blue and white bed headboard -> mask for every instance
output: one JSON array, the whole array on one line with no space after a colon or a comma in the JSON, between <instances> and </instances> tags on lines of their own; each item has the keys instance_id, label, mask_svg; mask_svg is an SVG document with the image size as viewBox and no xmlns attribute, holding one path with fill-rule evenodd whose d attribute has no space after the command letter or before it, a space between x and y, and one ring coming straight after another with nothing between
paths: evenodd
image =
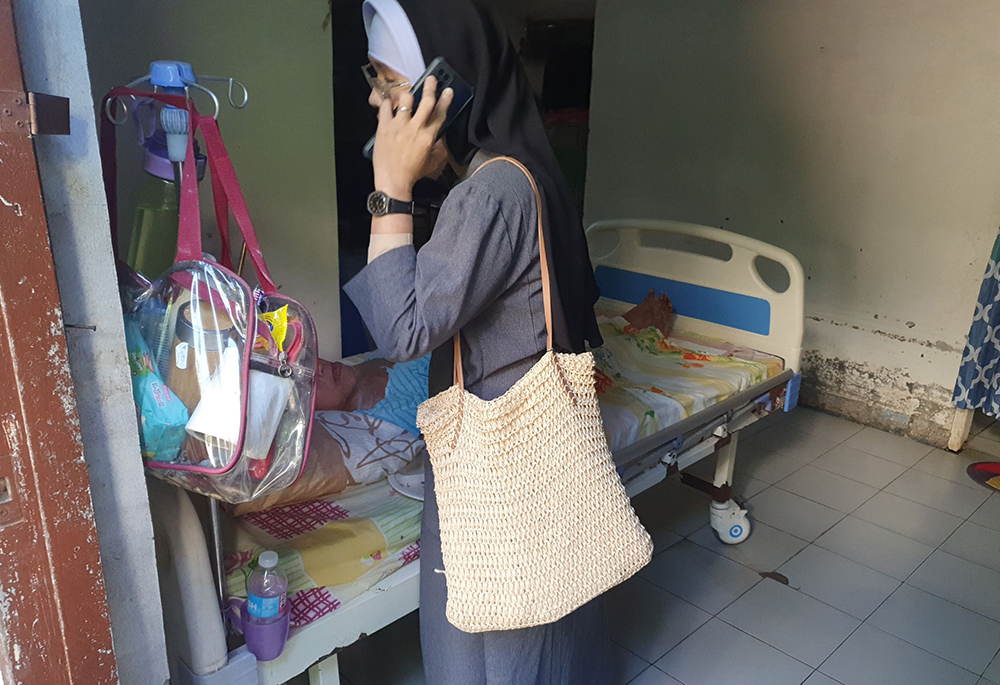
<instances>
[{"instance_id":1,"label":"blue and white bed headboard","mask_svg":"<svg viewBox=\"0 0 1000 685\"><path fill-rule=\"evenodd\" d=\"M799 372L802 343L804 312L804 276L800 262L789 252L764 242L716 228L665 220L616 219L597 222L587 230L591 256L603 298L612 302L631 305L640 302L650 289L666 292L673 302L679 324L686 330L716 337L783 357L787 367Z\"/></svg>"}]
</instances>

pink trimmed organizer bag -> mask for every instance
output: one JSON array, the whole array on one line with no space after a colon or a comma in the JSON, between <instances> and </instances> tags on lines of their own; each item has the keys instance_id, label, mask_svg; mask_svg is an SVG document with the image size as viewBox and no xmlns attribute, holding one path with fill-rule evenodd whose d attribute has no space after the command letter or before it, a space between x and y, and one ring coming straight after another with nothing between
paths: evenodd
<instances>
[{"instance_id":1,"label":"pink trimmed organizer bag","mask_svg":"<svg viewBox=\"0 0 1000 685\"><path fill-rule=\"evenodd\" d=\"M230 503L246 502L292 485L303 472L312 428L317 360L317 340L314 322L304 305L278 292L266 267L233 166L213 117L203 116L181 96L115 88L107 97L130 95L158 100L189 111L188 147L182 173L177 256L174 265L133 300L125 315L126 338L145 466L151 474L185 488ZM222 264L203 257L198 191L194 153L194 135L201 129L212 181L216 218L223 244ZM232 268L228 239L230 208L235 217L260 285L256 292Z\"/></svg>"}]
</instances>

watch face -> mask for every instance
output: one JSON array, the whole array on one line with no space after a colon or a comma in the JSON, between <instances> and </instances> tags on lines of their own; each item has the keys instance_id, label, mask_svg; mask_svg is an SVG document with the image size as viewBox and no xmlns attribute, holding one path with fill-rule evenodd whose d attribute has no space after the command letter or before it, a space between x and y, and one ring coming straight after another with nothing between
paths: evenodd
<instances>
[{"instance_id":1,"label":"watch face","mask_svg":"<svg viewBox=\"0 0 1000 685\"><path fill-rule=\"evenodd\" d=\"M376 216L383 216L387 214L388 210L389 200L388 196L384 193L378 191L371 193L368 199L368 209L371 215Z\"/></svg>"}]
</instances>

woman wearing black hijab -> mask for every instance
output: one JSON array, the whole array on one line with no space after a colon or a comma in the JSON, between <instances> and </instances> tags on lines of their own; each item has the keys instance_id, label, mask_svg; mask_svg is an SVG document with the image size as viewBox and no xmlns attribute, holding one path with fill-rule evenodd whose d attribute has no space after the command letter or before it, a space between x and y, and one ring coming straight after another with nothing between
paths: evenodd
<instances>
[{"instance_id":1,"label":"woman wearing black hijab","mask_svg":"<svg viewBox=\"0 0 1000 685\"><path fill-rule=\"evenodd\" d=\"M525 165L535 178L542 195L542 220L553 285L553 331L556 350L578 352L601 343L593 310L598 295L581 223L543 128L528 82L512 45L500 33L486 12L467 0L366 0L363 8L369 40L371 103L380 109L374 156L375 190L401 203L411 202L413 185L420 178L438 175L448 163L464 178L443 202L431 239L417 252L412 247L412 216L402 212L373 217L368 266L345 287L366 322L382 354L392 360L410 360L435 350L431 371L431 394L452 385L449 340L461 331L466 390L488 401L502 395L543 355L546 339L534 193L524 174L511 163L499 161L474 172L493 156L511 156ZM421 640L428 685L605 685L612 681L607 660L608 641L599 599L552 624L519 630L472 634L457 630L445 617L447 590L443 569L433 475L428 465L421 542ZM447 89L435 104L431 82L415 112L409 88L433 59L441 55L476 91L467 112L446 133L444 140L435 141L452 95Z\"/></svg>"}]
</instances>

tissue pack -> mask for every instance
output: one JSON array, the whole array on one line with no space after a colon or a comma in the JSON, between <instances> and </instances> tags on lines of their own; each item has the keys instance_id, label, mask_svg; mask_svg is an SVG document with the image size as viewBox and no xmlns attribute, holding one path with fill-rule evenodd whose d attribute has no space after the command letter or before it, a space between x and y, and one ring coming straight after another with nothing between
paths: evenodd
<instances>
[{"instance_id":1,"label":"tissue pack","mask_svg":"<svg viewBox=\"0 0 1000 685\"><path fill-rule=\"evenodd\" d=\"M185 428L189 418L187 408L170 390L156 372L149 349L137 324L130 321L125 327L128 358L131 374L133 396L139 416L142 452L144 457L161 461L171 461L177 457L186 434Z\"/></svg>"}]
</instances>

